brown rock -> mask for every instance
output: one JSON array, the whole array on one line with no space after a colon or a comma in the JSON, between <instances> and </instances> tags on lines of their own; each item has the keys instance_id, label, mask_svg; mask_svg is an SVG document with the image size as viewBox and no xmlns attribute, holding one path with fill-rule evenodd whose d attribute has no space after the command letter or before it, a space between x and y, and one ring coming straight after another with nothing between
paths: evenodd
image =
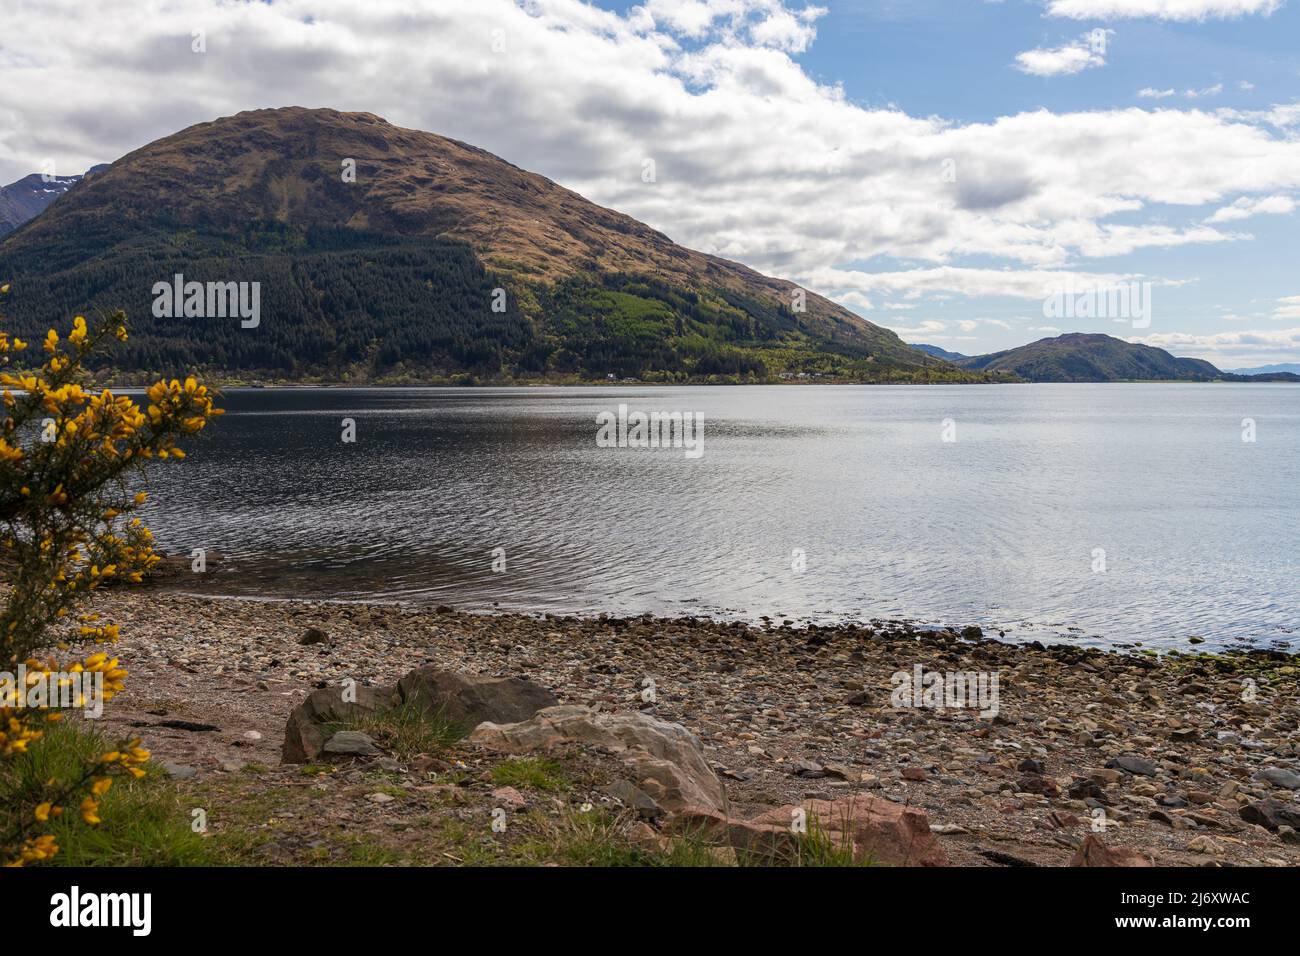
<instances>
[{"instance_id":1,"label":"brown rock","mask_svg":"<svg viewBox=\"0 0 1300 956\"><path fill-rule=\"evenodd\" d=\"M402 702L416 705L442 718L463 726L466 733L482 722L512 723L526 720L539 710L558 704L558 700L551 691L531 681L521 678L494 678L456 673L430 665L412 670L397 683L397 694Z\"/></svg>"},{"instance_id":2,"label":"brown rock","mask_svg":"<svg viewBox=\"0 0 1300 956\"><path fill-rule=\"evenodd\" d=\"M298 764L310 762L320 756L323 746L337 725L389 706L394 702L390 692L376 690L359 685L355 687L356 702L344 702L342 687L324 688L313 691L306 700L292 711L287 722L281 758L282 763Z\"/></svg>"},{"instance_id":3,"label":"brown rock","mask_svg":"<svg viewBox=\"0 0 1300 956\"><path fill-rule=\"evenodd\" d=\"M615 753L629 770L635 786L646 793L659 807L672 814L690 805L720 812L725 811L726 799L722 784L706 761L699 740L679 724L663 721L644 713L599 713L581 704L545 708L525 721L503 724L484 722L470 735L469 742L501 752L524 753L569 744L592 745Z\"/></svg>"},{"instance_id":4,"label":"brown rock","mask_svg":"<svg viewBox=\"0 0 1300 956\"><path fill-rule=\"evenodd\" d=\"M1089 834L1067 865L1081 867L1150 867L1154 865L1150 856L1133 849L1124 847L1109 848L1095 835Z\"/></svg>"},{"instance_id":5,"label":"brown rock","mask_svg":"<svg viewBox=\"0 0 1300 956\"><path fill-rule=\"evenodd\" d=\"M686 808L667 825L673 833L713 842L721 842L764 859L790 861L806 850L810 833L817 834L835 848L851 848L854 861L900 866L947 866L948 858L930 828L925 812L877 797L856 796L833 801L810 800L777 808L747 820L729 819L720 813L704 808ZM802 809L803 831L794 825Z\"/></svg>"}]
</instances>

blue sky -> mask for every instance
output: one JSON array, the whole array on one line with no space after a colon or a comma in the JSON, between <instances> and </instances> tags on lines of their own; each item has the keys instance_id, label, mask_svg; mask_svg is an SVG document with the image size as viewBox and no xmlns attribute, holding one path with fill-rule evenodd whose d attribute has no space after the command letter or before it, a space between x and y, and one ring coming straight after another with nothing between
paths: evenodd
<instances>
[{"instance_id":1,"label":"blue sky","mask_svg":"<svg viewBox=\"0 0 1300 956\"><path fill-rule=\"evenodd\" d=\"M906 338L972 354L1011 347L1061 331L1103 331L1233 367L1300 361L1300 241L1300 0L623 0L273 0L134 0L129 4L87 5L79 0L0 0L0 182L52 165L58 173L78 172L189 125L247 109L293 105L374 112L394 123L463 139L649 223L685 245L740 261L824 294ZM1150 323L1118 315L1060 321L1044 316L1045 304L1065 289L1103 295L1121 283L1151 283Z\"/></svg>"},{"instance_id":2,"label":"blue sky","mask_svg":"<svg viewBox=\"0 0 1300 956\"><path fill-rule=\"evenodd\" d=\"M821 84L842 86L846 98L869 109L897 108L915 116L938 116L952 122L987 123L1008 115L1044 110L1061 115L1082 111L1167 108L1259 112L1300 99L1300 4L1285 5L1272 13L1181 22L1153 17L1064 19L1045 15L1044 3L1031 0L821 0L815 40L794 58ZM1300 294L1300 223L1293 214L1251 216L1236 227L1251 239L1089 257L1089 270L1173 278L1185 284L1153 291L1153 333L1183 333L1190 340L1258 326L1274 332L1278 300ZM1054 332L1030 330L1051 328L1038 303L1015 297L930 298L894 324L909 341L934 341L952 350L977 353L1013 346ZM1104 64L1071 74L1030 75L1017 68L1017 55L1028 50L1058 48L1096 30L1106 30ZM1290 348L1233 351L1200 341L1163 341L1156 341L1178 354L1209 356L1227 366L1261 364L1265 361L1300 361L1300 352ZM1217 207L1158 204L1123 222L1154 218L1175 225L1194 225ZM1075 322L1063 331L1097 331L1142 337L1118 322ZM905 261L887 255L853 263L869 272L904 267ZM984 325L965 333L951 322L985 318L1007 322L1012 328ZM997 257L956 257L951 264L994 265ZM623 14L640 4L628 2L605 2L600 5ZM949 324L943 331L926 334L926 319ZM881 323L881 316L865 309L862 314Z\"/></svg>"}]
</instances>

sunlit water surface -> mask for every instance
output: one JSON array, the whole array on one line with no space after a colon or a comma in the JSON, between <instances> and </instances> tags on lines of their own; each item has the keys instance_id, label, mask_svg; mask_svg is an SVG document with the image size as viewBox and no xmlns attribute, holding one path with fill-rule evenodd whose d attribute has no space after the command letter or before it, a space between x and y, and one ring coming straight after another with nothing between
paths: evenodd
<instances>
[{"instance_id":1,"label":"sunlit water surface","mask_svg":"<svg viewBox=\"0 0 1300 956\"><path fill-rule=\"evenodd\" d=\"M1003 628L1008 638L1187 647L1192 634L1215 646L1295 644L1300 580L1300 387L1288 385L1111 385L505 389L254 389L226 391L226 414L195 444L185 465L158 468L148 517L166 551L216 550L224 562L193 579L192 591L242 596L414 601L526 611L690 614L828 622L894 617ZM705 453L694 461L681 450L597 448L596 415L621 403L635 410L703 413ZM356 443L342 442L344 418L356 421ZM1256 441L1241 440L1246 418L1255 421ZM495 548L504 549L505 572L494 571ZM951 419L956 441L943 442L944 419Z\"/></svg>"}]
</instances>

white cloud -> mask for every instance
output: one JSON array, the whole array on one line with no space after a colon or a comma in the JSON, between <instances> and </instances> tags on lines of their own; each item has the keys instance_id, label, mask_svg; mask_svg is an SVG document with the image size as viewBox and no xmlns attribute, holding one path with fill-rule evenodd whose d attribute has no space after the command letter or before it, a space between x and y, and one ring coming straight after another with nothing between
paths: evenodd
<instances>
[{"instance_id":1,"label":"white cloud","mask_svg":"<svg viewBox=\"0 0 1300 956\"><path fill-rule=\"evenodd\" d=\"M1167 332L1129 338L1128 341L1159 347L1178 355L1190 355L1203 358L1220 367L1236 367L1243 362L1263 363L1295 361L1300 357L1300 327L1275 330L1226 331L1206 334Z\"/></svg>"},{"instance_id":2,"label":"white cloud","mask_svg":"<svg viewBox=\"0 0 1300 956\"><path fill-rule=\"evenodd\" d=\"M1300 296L1281 297L1271 317L1275 320L1287 320L1300 319Z\"/></svg>"},{"instance_id":3,"label":"white cloud","mask_svg":"<svg viewBox=\"0 0 1300 956\"><path fill-rule=\"evenodd\" d=\"M1099 29L1070 42L1054 48L1039 48L1019 53L1016 58L1016 68L1026 74L1044 77L1076 74L1086 69L1104 66L1106 62L1105 55L1107 43L1113 31Z\"/></svg>"},{"instance_id":4,"label":"white cloud","mask_svg":"<svg viewBox=\"0 0 1300 956\"><path fill-rule=\"evenodd\" d=\"M1300 189L1300 142L1279 125L1300 103L1256 114L1137 108L1055 113L1041 109L968 124L861 105L811 77L790 53L809 41L821 8L800 8L774 0L650 0L622 16L575 0L477 1L305 0L233 4L194 0L143 0L111 7L72 0L43 0L39 14L8 19L0 60L0 183L18 179L52 156L58 169L77 172L192 124L252 108L297 105L372 111L399 125L430 130L475 144L651 224L688 246L732 258L869 310L872 295L910 301L946 294L1039 299L1068 275L1103 284L1129 275L1091 276L1085 260L1140 250L1245 240L1204 223L1183 228L1167 225L1168 206L1199 208L1245 195L1278 195ZM206 29L208 53L191 53L191 31ZM657 183L640 181L645 157L657 160ZM491 52L497 29L507 52Z\"/></svg>"},{"instance_id":5,"label":"white cloud","mask_svg":"<svg viewBox=\"0 0 1300 956\"><path fill-rule=\"evenodd\" d=\"M1293 212L1296 208L1296 202L1288 196L1275 195L1256 199L1241 197L1228 206L1219 208L1205 222L1216 223L1241 220L1260 214L1285 214Z\"/></svg>"},{"instance_id":6,"label":"white cloud","mask_svg":"<svg viewBox=\"0 0 1300 956\"><path fill-rule=\"evenodd\" d=\"M913 326L903 326L889 325L885 326L903 338L908 341L920 336L940 337L939 333L944 332L947 327L945 323L935 320L925 320Z\"/></svg>"},{"instance_id":7,"label":"white cloud","mask_svg":"<svg viewBox=\"0 0 1300 956\"><path fill-rule=\"evenodd\" d=\"M1217 96L1221 94L1223 90L1223 83L1216 83L1214 85L1200 89L1189 89L1185 90L1183 95L1187 98L1194 99Z\"/></svg>"},{"instance_id":8,"label":"white cloud","mask_svg":"<svg viewBox=\"0 0 1300 956\"><path fill-rule=\"evenodd\" d=\"M1283 6L1284 0L1047 0L1047 15L1077 19L1093 19L1150 18L1180 21L1233 18L1256 14L1269 15Z\"/></svg>"},{"instance_id":9,"label":"white cloud","mask_svg":"<svg viewBox=\"0 0 1300 956\"><path fill-rule=\"evenodd\" d=\"M1177 92L1173 89L1159 89L1148 87L1140 90L1137 95L1142 98L1159 99L1163 99L1173 97Z\"/></svg>"},{"instance_id":10,"label":"white cloud","mask_svg":"<svg viewBox=\"0 0 1300 956\"><path fill-rule=\"evenodd\" d=\"M921 268L890 272L872 272L824 267L809 272L815 286L828 289L837 299L850 291L932 296L937 293L950 293L970 297L1001 297L1040 301L1050 294L1066 288L1105 288L1146 278L1136 275L1040 270L1004 270L946 266L926 269Z\"/></svg>"}]
</instances>

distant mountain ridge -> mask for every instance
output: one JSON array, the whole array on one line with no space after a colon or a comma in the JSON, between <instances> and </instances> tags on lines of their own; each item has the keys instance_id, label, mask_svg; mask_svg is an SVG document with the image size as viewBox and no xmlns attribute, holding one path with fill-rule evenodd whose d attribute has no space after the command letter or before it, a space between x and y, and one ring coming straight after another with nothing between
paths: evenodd
<instances>
[{"instance_id":1,"label":"distant mountain ridge","mask_svg":"<svg viewBox=\"0 0 1300 956\"><path fill-rule=\"evenodd\" d=\"M970 357L961 353L949 351L937 346L925 344L909 343L909 346L924 353L943 360L955 363Z\"/></svg>"},{"instance_id":2,"label":"distant mountain ridge","mask_svg":"<svg viewBox=\"0 0 1300 956\"><path fill-rule=\"evenodd\" d=\"M83 179L83 175L60 177L37 173L33 173L0 189L0 238L42 213L53 201L66 193L70 188ZM86 175L94 174L107 168L107 163L90 168Z\"/></svg>"},{"instance_id":3,"label":"distant mountain ridge","mask_svg":"<svg viewBox=\"0 0 1300 956\"><path fill-rule=\"evenodd\" d=\"M14 331L30 337L78 312L119 306L128 310L133 334L115 360L123 371L160 371L181 366L257 377L351 381L529 380L768 381L798 373L833 381L982 380L982 376L910 350L895 334L822 297L728 260L685 249L654 229L466 143L392 125L374 115L292 107L248 112L197 125L149 144L86 181L0 242L0 281L14 281L6 306ZM151 288L178 275L196 282L259 282L262 319L254 329L226 320L168 319L152 314Z\"/></svg>"},{"instance_id":4,"label":"distant mountain ridge","mask_svg":"<svg viewBox=\"0 0 1300 956\"><path fill-rule=\"evenodd\" d=\"M1247 368L1225 369L1225 372L1238 375L1254 375L1287 374L1300 375L1300 363L1284 363L1260 366L1255 368Z\"/></svg>"}]
</instances>

